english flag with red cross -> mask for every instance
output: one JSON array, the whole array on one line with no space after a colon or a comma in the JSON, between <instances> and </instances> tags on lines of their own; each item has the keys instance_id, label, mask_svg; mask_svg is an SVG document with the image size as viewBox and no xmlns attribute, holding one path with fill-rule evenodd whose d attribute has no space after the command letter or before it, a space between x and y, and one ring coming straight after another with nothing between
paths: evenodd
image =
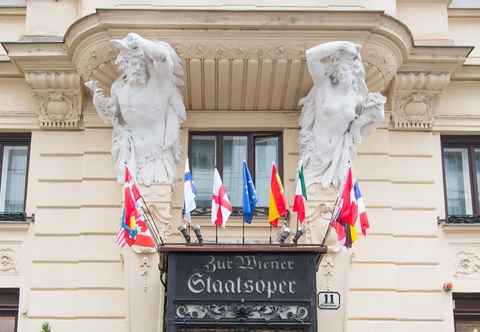
<instances>
[{"instance_id":1,"label":"english flag with red cross","mask_svg":"<svg viewBox=\"0 0 480 332\"><path fill-rule=\"evenodd\" d=\"M211 223L214 225L225 227L227 221L232 212L232 207L218 171L215 167L214 174L214 180L212 202L212 208Z\"/></svg>"}]
</instances>

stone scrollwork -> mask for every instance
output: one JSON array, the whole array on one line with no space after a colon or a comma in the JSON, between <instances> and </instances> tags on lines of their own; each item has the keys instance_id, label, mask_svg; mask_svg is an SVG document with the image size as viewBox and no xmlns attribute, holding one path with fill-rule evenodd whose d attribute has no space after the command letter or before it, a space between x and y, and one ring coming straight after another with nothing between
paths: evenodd
<instances>
[{"instance_id":1,"label":"stone scrollwork","mask_svg":"<svg viewBox=\"0 0 480 332\"><path fill-rule=\"evenodd\" d=\"M40 72L30 72L25 75L27 82L32 89L32 93L37 102L38 106L37 112L41 129L71 129L78 128L81 120L82 100L80 81L78 74L71 72L52 72L42 71Z\"/></svg>"},{"instance_id":2,"label":"stone scrollwork","mask_svg":"<svg viewBox=\"0 0 480 332\"><path fill-rule=\"evenodd\" d=\"M390 96L391 104L391 125L394 129L413 130L431 130L433 126L436 103L438 98L443 92L450 80L450 75L447 73L398 73L393 82Z\"/></svg>"},{"instance_id":3,"label":"stone scrollwork","mask_svg":"<svg viewBox=\"0 0 480 332\"><path fill-rule=\"evenodd\" d=\"M17 264L16 255L14 250L9 248L3 248L1 249L0 250L0 272L16 272L17 270Z\"/></svg>"},{"instance_id":4,"label":"stone scrollwork","mask_svg":"<svg viewBox=\"0 0 480 332\"><path fill-rule=\"evenodd\" d=\"M476 276L480 276L480 256L475 253L470 251L466 251L462 250L462 251L457 252L456 257L455 267L455 271L454 276L457 277Z\"/></svg>"},{"instance_id":5,"label":"stone scrollwork","mask_svg":"<svg viewBox=\"0 0 480 332\"><path fill-rule=\"evenodd\" d=\"M226 305L210 304L182 304L176 306L175 315L177 319L204 320L213 320L217 321L226 320L242 320L247 319L250 321L302 321L308 318L309 314L309 310L306 306L295 304L230 304Z\"/></svg>"},{"instance_id":6,"label":"stone scrollwork","mask_svg":"<svg viewBox=\"0 0 480 332\"><path fill-rule=\"evenodd\" d=\"M369 90L378 92L385 91L393 78L400 64L398 58L391 52L386 51L385 47L380 45L375 45L371 43L368 43L362 46L362 56L365 69L365 75Z\"/></svg>"}]
</instances>

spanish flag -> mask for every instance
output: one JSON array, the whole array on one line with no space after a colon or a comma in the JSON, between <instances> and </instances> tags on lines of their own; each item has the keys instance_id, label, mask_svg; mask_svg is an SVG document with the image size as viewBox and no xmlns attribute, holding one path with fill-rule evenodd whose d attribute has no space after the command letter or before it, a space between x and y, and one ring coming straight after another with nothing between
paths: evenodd
<instances>
[{"instance_id":1,"label":"spanish flag","mask_svg":"<svg viewBox=\"0 0 480 332\"><path fill-rule=\"evenodd\" d=\"M270 224L274 227L279 227L278 222L280 218L287 215L287 206L284 191L280 177L279 176L274 162L272 165L271 181L271 185L269 197L269 214L268 219Z\"/></svg>"}]
</instances>

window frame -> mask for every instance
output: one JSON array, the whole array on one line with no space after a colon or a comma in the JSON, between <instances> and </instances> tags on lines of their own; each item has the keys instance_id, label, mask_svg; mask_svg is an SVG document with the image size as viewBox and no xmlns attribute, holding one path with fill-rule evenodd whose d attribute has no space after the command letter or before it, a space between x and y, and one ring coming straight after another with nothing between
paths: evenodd
<instances>
[{"instance_id":1,"label":"window frame","mask_svg":"<svg viewBox=\"0 0 480 332\"><path fill-rule=\"evenodd\" d=\"M453 302L454 328L456 332L456 329L458 320L464 321L475 320L480 320L480 293L453 293L452 298ZM460 303L468 305L459 308ZM473 303L478 304L477 306L470 305Z\"/></svg>"},{"instance_id":2,"label":"window frame","mask_svg":"<svg viewBox=\"0 0 480 332\"><path fill-rule=\"evenodd\" d=\"M468 173L470 181L470 191L472 199L472 216L480 216L479 189L477 183L475 149L480 149L480 136L458 136L448 135L446 136L441 136L441 148L442 168L443 176L444 198L445 215L447 219L451 217L448 213L448 205L447 188L445 162L445 148L462 148L467 150L468 164L469 171ZM451 215L454 217L457 215Z\"/></svg>"},{"instance_id":3,"label":"window frame","mask_svg":"<svg viewBox=\"0 0 480 332\"><path fill-rule=\"evenodd\" d=\"M3 179L4 173L3 175L4 150L5 146L27 146L27 161L25 178L24 199L24 204L23 211L16 213L5 213L5 211L0 211L0 222L15 221L26 221L26 208L28 189L29 170L30 162L31 140L31 133L0 133L0 185Z\"/></svg>"},{"instance_id":4,"label":"window frame","mask_svg":"<svg viewBox=\"0 0 480 332\"><path fill-rule=\"evenodd\" d=\"M252 180L256 186L255 157L255 138L274 137L278 137L278 163L277 167L279 175L283 184L283 165L284 161L283 150L283 131L189 131L188 136L188 157L191 161L192 136L215 136L215 166L223 180L223 136L247 136L247 164L251 172ZM239 207L233 207L233 211L232 216L243 216L243 211L241 206ZM266 210L261 213L256 210L256 215L268 214L268 207L264 208L257 208L257 210ZM205 215L206 211L199 213L194 211L191 216ZM195 175L191 169L193 178L195 179Z\"/></svg>"},{"instance_id":5,"label":"window frame","mask_svg":"<svg viewBox=\"0 0 480 332\"><path fill-rule=\"evenodd\" d=\"M18 328L19 308L19 297L20 293L18 288L0 288L0 316L5 317L15 316L15 325L14 332L17 332Z\"/></svg>"}]
</instances>

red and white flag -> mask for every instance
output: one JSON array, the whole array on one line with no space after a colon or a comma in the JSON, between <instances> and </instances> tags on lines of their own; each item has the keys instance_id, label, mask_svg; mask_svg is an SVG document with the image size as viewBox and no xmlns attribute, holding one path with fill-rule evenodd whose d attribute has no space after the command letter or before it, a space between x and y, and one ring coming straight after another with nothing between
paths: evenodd
<instances>
[{"instance_id":1,"label":"red and white flag","mask_svg":"<svg viewBox=\"0 0 480 332\"><path fill-rule=\"evenodd\" d=\"M355 178L353 177L351 168L349 167L342 192L334 211L331 226L337 231L337 240L347 247L351 247L353 243L357 240L359 233L366 235L369 223L362 194L361 193L359 185Z\"/></svg>"},{"instance_id":2,"label":"red and white flag","mask_svg":"<svg viewBox=\"0 0 480 332\"><path fill-rule=\"evenodd\" d=\"M217 169L215 167L214 174L214 180L212 202L212 210L211 221L213 225L225 227L227 221L229 217L232 212L232 207L227 194L221 178L219 174Z\"/></svg>"},{"instance_id":3,"label":"red and white flag","mask_svg":"<svg viewBox=\"0 0 480 332\"><path fill-rule=\"evenodd\" d=\"M130 246L134 246L146 248L154 248L155 244L146 223L146 218L142 206L143 206L140 192L134 178L126 165L125 169L123 204L121 222L121 226L115 240L116 244L122 247L126 244Z\"/></svg>"}]
</instances>

